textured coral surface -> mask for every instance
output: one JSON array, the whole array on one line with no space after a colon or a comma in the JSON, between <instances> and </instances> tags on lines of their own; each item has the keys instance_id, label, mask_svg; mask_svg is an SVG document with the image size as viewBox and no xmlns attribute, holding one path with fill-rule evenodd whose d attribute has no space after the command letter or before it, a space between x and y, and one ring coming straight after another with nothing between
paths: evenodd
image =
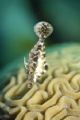
<instances>
[{"instance_id":1,"label":"textured coral surface","mask_svg":"<svg viewBox=\"0 0 80 120\"><path fill-rule=\"evenodd\" d=\"M25 70L22 68L18 71L17 76L18 77L12 76L10 80L10 81L3 90L0 99L0 106L1 108L6 110L11 115L15 115L15 120L80 120L80 45L71 45L73 46L69 46L58 49L52 50L48 53L47 57L47 61L49 64L49 69L47 73L42 77L40 82L38 85L36 84L35 83L31 89L26 88L28 87L27 86Z\"/></svg>"}]
</instances>

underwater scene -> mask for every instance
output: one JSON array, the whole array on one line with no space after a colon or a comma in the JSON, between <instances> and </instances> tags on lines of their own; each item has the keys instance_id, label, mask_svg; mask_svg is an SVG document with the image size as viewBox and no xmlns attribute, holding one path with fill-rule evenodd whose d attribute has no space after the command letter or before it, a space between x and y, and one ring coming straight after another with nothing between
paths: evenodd
<instances>
[{"instance_id":1,"label":"underwater scene","mask_svg":"<svg viewBox=\"0 0 80 120\"><path fill-rule=\"evenodd\" d=\"M80 120L80 21L80 7L79 9L80 2L75 0L71 1L67 0L63 1L55 0L47 1L49 0L39 0L41 1L33 0L35 1L23 0L25 1L19 0L9 1L3 0L6 2L1 2L2 21L0 41L0 60L1 58L0 67L0 120Z\"/></svg>"}]
</instances>

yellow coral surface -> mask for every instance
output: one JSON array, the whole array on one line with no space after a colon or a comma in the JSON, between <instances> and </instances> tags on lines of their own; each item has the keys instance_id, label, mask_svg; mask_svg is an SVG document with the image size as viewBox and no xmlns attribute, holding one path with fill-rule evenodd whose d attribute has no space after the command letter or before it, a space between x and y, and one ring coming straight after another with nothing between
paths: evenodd
<instances>
[{"instance_id":1,"label":"yellow coral surface","mask_svg":"<svg viewBox=\"0 0 80 120\"><path fill-rule=\"evenodd\" d=\"M9 114L17 116L15 118L15 120L80 120L80 45L71 45L73 46L68 46L64 48L60 48L59 50L52 51L48 53L47 57L47 61L49 64L49 69L47 73L42 77L40 82L39 85L35 84L33 86L31 89L28 89L27 86L25 70L22 67L19 71L17 75L17 77L13 76L12 76L10 81L8 85L4 88L2 92L3 94L1 98L0 99L0 107L4 109L9 112Z\"/></svg>"}]
</instances>

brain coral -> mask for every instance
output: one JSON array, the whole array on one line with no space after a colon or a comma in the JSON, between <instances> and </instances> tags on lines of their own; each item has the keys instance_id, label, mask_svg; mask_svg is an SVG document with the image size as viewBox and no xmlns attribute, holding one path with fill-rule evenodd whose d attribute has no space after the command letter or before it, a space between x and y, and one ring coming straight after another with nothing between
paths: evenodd
<instances>
[{"instance_id":1,"label":"brain coral","mask_svg":"<svg viewBox=\"0 0 80 120\"><path fill-rule=\"evenodd\" d=\"M39 85L35 84L33 86L30 90L26 86L26 76L24 68L22 68L17 72L17 76L16 77L14 76L11 77L9 82L3 90L0 99L0 108L4 109L6 111L11 115L13 115L15 116L15 120L80 120L80 45L75 44L73 45L67 46L57 49L55 47L54 51L52 48L51 52L50 50L47 56L47 61L49 65L49 69L47 73L43 76L42 77L40 82Z\"/></svg>"}]
</instances>

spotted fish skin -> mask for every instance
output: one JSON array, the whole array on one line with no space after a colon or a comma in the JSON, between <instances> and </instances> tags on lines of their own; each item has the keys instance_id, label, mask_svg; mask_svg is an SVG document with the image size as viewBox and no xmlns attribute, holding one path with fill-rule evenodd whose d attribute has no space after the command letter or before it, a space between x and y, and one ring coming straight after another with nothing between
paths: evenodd
<instances>
[{"instance_id":1,"label":"spotted fish skin","mask_svg":"<svg viewBox=\"0 0 80 120\"><path fill-rule=\"evenodd\" d=\"M32 83L34 82L35 84L39 79L40 81L40 79L42 75L43 74L48 70L48 66L46 60L45 48L45 44L44 42L47 37L50 36L53 31L53 29L52 25L47 22L43 21L42 21L38 23L34 26L34 31L39 38L39 40L32 50L30 51L29 56L28 65L24 59L24 63L27 73L27 80Z\"/></svg>"},{"instance_id":2,"label":"spotted fish skin","mask_svg":"<svg viewBox=\"0 0 80 120\"><path fill-rule=\"evenodd\" d=\"M44 39L39 39L39 40L32 50L30 51L29 56L28 64L27 65L25 64L27 75L27 80L33 82L37 82L40 78L42 75L43 74L47 71L48 67L46 60L45 46Z\"/></svg>"}]
</instances>

